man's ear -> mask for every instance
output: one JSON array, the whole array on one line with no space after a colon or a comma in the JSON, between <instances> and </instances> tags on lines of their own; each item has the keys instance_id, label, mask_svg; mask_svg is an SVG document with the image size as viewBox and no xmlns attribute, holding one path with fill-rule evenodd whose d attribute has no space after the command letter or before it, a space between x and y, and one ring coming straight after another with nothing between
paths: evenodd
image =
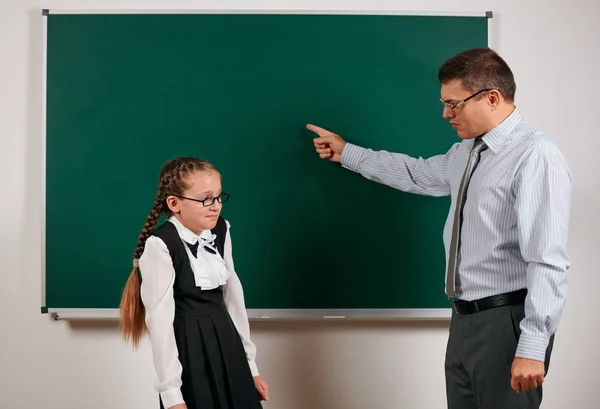
<instances>
[{"instance_id":1,"label":"man's ear","mask_svg":"<svg viewBox=\"0 0 600 409\"><path fill-rule=\"evenodd\" d=\"M171 213L175 214L180 212L180 199L174 196L168 196L166 199L166 203Z\"/></svg>"},{"instance_id":2,"label":"man's ear","mask_svg":"<svg viewBox=\"0 0 600 409\"><path fill-rule=\"evenodd\" d=\"M493 90L488 91L488 95L487 100L489 106L493 109L497 108L500 103L502 99L502 96L498 90L493 89Z\"/></svg>"}]
</instances>

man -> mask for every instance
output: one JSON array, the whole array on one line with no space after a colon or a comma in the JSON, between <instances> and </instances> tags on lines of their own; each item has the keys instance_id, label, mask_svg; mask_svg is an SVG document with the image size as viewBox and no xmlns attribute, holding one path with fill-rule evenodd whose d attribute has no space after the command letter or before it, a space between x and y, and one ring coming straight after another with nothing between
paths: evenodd
<instances>
[{"instance_id":1,"label":"man","mask_svg":"<svg viewBox=\"0 0 600 409\"><path fill-rule=\"evenodd\" d=\"M320 157L335 162L372 180L406 192L434 196L451 196L451 204L443 235L447 259L446 292L453 305L445 362L447 403L450 409L539 408L542 398L542 383L547 372L554 338L566 298L567 282L566 273L570 266L566 243L570 213L571 172L561 152L544 134L536 130L524 120L513 102L516 88L512 72L505 61L492 50L484 48L465 51L449 59L439 69L443 114L463 141L454 144L447 153L426 159L367 149L346 142L339 135L314 125L306 126L319 136L313 142Z\"/></svg>"}]
</instances>

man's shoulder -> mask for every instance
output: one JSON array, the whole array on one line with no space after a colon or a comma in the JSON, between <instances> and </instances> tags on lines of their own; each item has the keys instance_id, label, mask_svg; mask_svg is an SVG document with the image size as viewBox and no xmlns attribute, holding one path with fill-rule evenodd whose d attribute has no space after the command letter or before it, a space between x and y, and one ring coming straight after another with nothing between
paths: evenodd
<instances>
[{"instance_id":1,"label":"man's shoulder","mask_svg":"<svg viewBox=\"0 0 600 409\"><path fill-rule=\"evenodd\" d=\"M535 127L526 121L521 121L517 130L518 134L515 141L517 150L521 151L524 159L537 157L548 158L558 158L564 161L564 156L556 142L545 132Z\"/></svg>"},{"instance_id":2,"label":"man's shoulder","mask_svg":"<svg viewBox=\"0 0 600 409\"><path fill-rule=\"evenodd\" d=\"M516 172L519 173L524 169L538 168L540 170L545 169L550 172L560 171L565 172L570 176L571 170L565 157L556 142L543 131L524 121L519 124L516 137L513 142L513 146L510 155L516 159Z\"/></svg>"}]
</instances>

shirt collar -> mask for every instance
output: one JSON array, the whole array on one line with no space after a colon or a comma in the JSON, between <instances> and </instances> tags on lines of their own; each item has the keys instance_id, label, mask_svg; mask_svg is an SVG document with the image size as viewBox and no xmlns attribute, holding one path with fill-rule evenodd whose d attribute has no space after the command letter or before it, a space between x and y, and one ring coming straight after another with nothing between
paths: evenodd
<instances>
[{"instance_id":1,"label":"shirt collar","mask_svg":"<svg viewBox=\"0 0 600 409\"><path fill-rule=\"evenodd\" d=\"M184 226L175 216L171 216L168 220L170 222L175 226L178 233L181 239L188 243L192 245L196 244L199 238L202 238L208 240L213 236L210 230L206 230L202 231L200 235L197 235L193 232Z\"/></svg>"},{"instance_id":2,"label":"shirt collar","mask_svg":"<svg viewBox=\"0 0 600 409\"><path fill-rule=\"evenodd\" d=\"M507 140L511 133L522 120L522 116L516 106L512 113L493 129L487 133L483 135L482 139L490 150L495 153L497 153Z\"/></svg>"}]
</instances>

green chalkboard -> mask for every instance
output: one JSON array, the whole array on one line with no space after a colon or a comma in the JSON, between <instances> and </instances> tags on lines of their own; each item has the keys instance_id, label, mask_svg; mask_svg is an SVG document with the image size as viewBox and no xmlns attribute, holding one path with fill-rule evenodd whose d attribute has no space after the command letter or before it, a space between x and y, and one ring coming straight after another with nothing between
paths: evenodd
<instances>
[{"instance_id":1,"label":"green chalkboard","mask_svg":"<svg viewBox=\"0 0 600 409\"><path fill-rule=\"evenodd\" d=\"M117 309L123 285L130 272L132 256L138 234L153 203L159 170L167 159L182 155L199 156L212 162L222 173L224 190L232 195L221 214L230 221L236 270L243 283L247 308L268 310L393 309L436 309L450 306L444 294L444 252L441 234L450 199L407 194L369 181L337 165L318 159L305 123L314 123L335 131L355 144L425 157L445 152L458 138L442 117L437 69L449 57L468 48L487 46L488 18L482 17L383 15L215 14L51 14L46 17L45 242L45 307L52 309Z\"/></svg>"}]
</instances>

